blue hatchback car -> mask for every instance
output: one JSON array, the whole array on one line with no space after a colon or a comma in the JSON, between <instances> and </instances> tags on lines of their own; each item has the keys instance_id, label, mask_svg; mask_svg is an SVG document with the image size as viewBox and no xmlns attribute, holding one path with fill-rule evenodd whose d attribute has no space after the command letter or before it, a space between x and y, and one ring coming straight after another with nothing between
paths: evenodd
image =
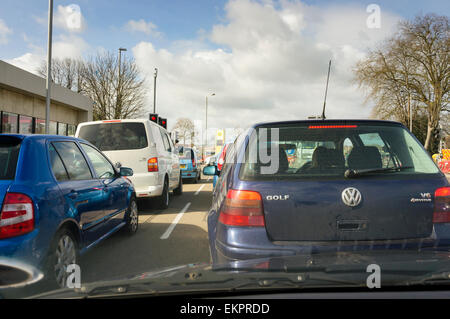
<instances>
[{"instance_id":1,"label":"blue hatchback car","mask_svg":"<svg viewBox=\"0 0 450 319\"><path fill-rule=\"evenodd\" d=\"M138 226L138 213L133 184L125 177L134 174L130 168L121 168L120 173L101 152L87 141L69 137L45 135L18 135L0 134L0 256L15 258L41 269L50 281L62 287L66 285L66 269L69 264L76 264L80 255L123 227L131 234L136 233Z\"/></svg>"},{"instance_id":2,"label":"blue hatchback car","mask_svg":"<svg viewBox=\"0 0 450 319\"><path fill-rule=\"evenodd\" d=\"M181 174L183 179L189 179L196 183L201 179L201 171L196 152L191 148L184 148L183 153L180 157L180 166Z\"/></svg>"},{"instance_id":3,"label":"blue hatchback car","mask_svg":"<svg viewBox=\"0 0 450 319\"><path fill-rule=\"evenodd\" d=\"M448 250L450 240L450 186L448 181L416 138L400 123L387 121L365 120L315 120L266 123L253 126L250 130L238 137L227 152L227 159L213 193L213 203L208 215L208 233L212 262L216 264L232 262L237 268L241 260L270 257L278 257L325 252L384 249L422 249L437 247ZM219 174L214 166L204 167L204 175Z\"/></svg>"}]
</instances>

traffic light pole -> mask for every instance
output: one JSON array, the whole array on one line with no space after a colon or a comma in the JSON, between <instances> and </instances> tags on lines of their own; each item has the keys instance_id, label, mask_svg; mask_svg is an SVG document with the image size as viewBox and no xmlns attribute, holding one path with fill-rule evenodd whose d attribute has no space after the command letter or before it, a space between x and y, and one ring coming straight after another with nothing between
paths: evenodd
<instances>
[{"instance_id":1,"label":"traffic light pole","mask_svg":"<svg viewBox=\"0 0 450 319\"><path fill-rule=\"evenodd\" d=\"M153 103L154 101L153 113L156 113L156 82L158 73L158 69L156 68L155 67L154 80L154 99Z\"/></svg>"}]
</instances>

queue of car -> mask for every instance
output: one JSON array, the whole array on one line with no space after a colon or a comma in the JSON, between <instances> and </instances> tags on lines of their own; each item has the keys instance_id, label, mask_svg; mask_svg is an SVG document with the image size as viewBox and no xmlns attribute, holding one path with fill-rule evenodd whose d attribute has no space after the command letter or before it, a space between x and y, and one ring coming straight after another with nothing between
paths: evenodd
<instances>
[{"instance_id":1,"label":"queue of car","mask_svg":"<svg viewBox=\"0 0 450 319\"><path fill-rule=\"evenodd\" d=\"M212 265L231 264L238 269L245 260L267 257L279 257L335 251L447 248L450 243L450 184L417 139L402 125L396 122L368 120L310 120L256 124L222 149L203 169L203 175L214 177L212 204L207 216L207 228ZM194 148L176 147L165 129L149 120L112 120L80 123L74 138L61 136L0 134L0 255L17 258L44 270L46 279L63 287L66 281L68 265L77 263L78 257L119 230L134 234L138 229L137 199L153 199L162 210L169 206L169 192L180 196L183 191L183 180L190 179L195 184L201 177L200 163ZM279 132L262 140L259 132Z\"/></svg>"},{"instance_id":2,"label":"queue of car","mask_svg":"<svg viewBox=\"0 0 450 319\"><path fill-rule=\"evenodd\" d=\"M170 137L165 129L149 120L111 120L81 123L74 137L39 135L0 134L0 255L34 266L43 272L48 283L64 287L68 275L67 266L77 263L79 257L119 230L134 234L139 229L137 199L155 198L159 208L166 209L169 204L169 191L181 196L183 187L178 154Z\"/></svg>"}]
</instances>

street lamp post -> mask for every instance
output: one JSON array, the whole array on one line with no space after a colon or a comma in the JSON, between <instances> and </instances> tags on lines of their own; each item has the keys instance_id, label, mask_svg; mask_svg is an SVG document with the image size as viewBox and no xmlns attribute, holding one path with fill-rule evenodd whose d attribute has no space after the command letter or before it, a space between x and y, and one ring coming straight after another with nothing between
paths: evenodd
<instances>
[{"instance_id":1,"label":"street lamp post","mask_svg":"<svg viewBox=\"0 0 450 319\"><path fill-rule=\"evenodd\" d=\"M206 97L206 111L205 118L206 122L205 132L205 141L206 139L203 149L203 155L204 159L206 158L206 154L205 147L207 146L208 138L207 134L208 126L208 94ZM213 93L209 96L215 96L215 93Z\"/></svg>"},{"instance_id":2,"label":"street lamp post","mask_svg":"<svg viewBox=\"0 0 450 319\"><path fill-rule=\"evenodd\" d=\"M47 70L46 93L46 109L45 130L45 134L49 134L50 111L51 97L51 70L52 48L52 36L53 14L53 0L49 0L48 19L48 38L47 61Z\"/></svg>"},{"instance_id":3,"label":"street lamp post","mask_svg":"<svg viewBox=\"0 0 450 319\"><path fill-rule=\"evenodd\" d=\"M119 51L118 58L118 84L116 100L116 112L119 108L119 103L121 102L120 98L121 80L121 55L122 51L127 51L127 49L125 48L119 48L118 51Z\"/></svg>"},{"instance_id":4,"label":"street lamp post","mask_svg":"<svg viewBox=\"0 0 450 319\"><path fill-rule=\"evenodd\" d=\"M154 80L154 98L153 105L154 103L153 113L156 113L156 82L158 73L158 69L156 68L155 67Z\"/></svg>"}]
</instances>

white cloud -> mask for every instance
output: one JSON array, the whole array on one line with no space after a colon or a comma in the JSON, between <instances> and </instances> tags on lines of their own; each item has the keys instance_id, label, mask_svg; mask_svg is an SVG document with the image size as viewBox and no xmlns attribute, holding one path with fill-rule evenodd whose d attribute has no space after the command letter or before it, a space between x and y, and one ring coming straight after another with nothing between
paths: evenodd
<instances>
[{"instance_id":1,"label":"white cloud","mask_svg":"<svg viewBox=\"0 0 450 319\"><path fill-rule=\"evenodd\" d=\"M345 5L322 8L297 1L283 0L275 5L269 0L261 3L247 0L230 0L225 7L226 17L225 22L214 26L212 30L201 33L203 38L208 33L208 38L218 48L208 49L198 45L198 41L191 41L194 45L190 48L187 40L182 50L155 49L152 43L142 42L134 47L133 52L139 66L149 79L149 112L152 107L154 67L158 67L157 100L157 111L172 120L168 127L179 117L187 117L204 121L205 113L205 96L212 91L217 95L211 98L208 113L208 127L240 127L261 121L299 119L321 114L329 58L333 62L327 106L327 115L331 118L366 118L371 109L363 106L364 96L352 83L352 67L365 53L365 49L388 36L399 17L382 11L382 29L368 29L366 25L368 14L363 6Z\"/></svg>"},{"instance_id":2,"label":"white cloud","mask_svg":"<svg viewBox=\"0 0 450 319\"><path fill-rule=\"evenodd\" d=\"M55 27L60 28L72 33L79 33L84 31L87 27L86 21L83 16L81 9L77 4L71 4L67 6L58 5L56 12L54 16L54 23ZM35 20L39 23L39 19Z\"/></svg>"},{"instance_id":3,"label":"white cloud","mask_svg":"<svg viewBox=\"0 0 450 319\"><path fill-rule=\"evenodd\" d=\"M157 31L156 32L157 26L155 25L151 22L146 22L145 20L141 19L139 20L131 20L125 25L125 29L130 32L141 32L147 35L151 35L156 37L160 37L161 33Z\"/></svg>"},{"instance_id":4,"label":"white cloud","mask_svg":"<svg viewBox=\"0 0 450 319\"><path fill-rule=\"evenodd\" d=\"M79 58L83 56L83 53L87 51L90 47L88 43L82 38L77 36L71 35L61 35L57 40L53 42L53 49L52 54L54 58L62 59L67 57L70 58Z\"/></svg>"},{"instance_id":5,"label":"white cloud","mask_svg":"<svg viewBox=\"0 0 450 319\"><path fill-rule=\"evenodd\" d=\"M12 29L9 28L4 21L5 20L0 19L0 45L7 44L8 42L8 36L12 34L13 33Z\"/></svg>"},{"instance_id":6,"label":"white cloud","mask_svg":"<svg viewBox=\"0 0 450 319\"><path fill-rule=\"evenodd\" d=\"M27 53L21 56L10 60L6 60L6 62L11 64L17 67L25 70L34 74L39 75L37 71L40 67L42 62L46 58L42 55L37 54L33 53Z\"/></svg>"}]
</instances>

